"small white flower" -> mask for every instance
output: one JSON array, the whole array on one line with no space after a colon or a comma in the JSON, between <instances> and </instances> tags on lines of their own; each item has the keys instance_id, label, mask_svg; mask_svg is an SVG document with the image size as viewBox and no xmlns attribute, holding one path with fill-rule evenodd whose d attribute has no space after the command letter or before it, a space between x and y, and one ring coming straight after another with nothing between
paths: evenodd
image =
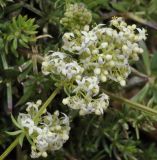
<instances>
[{"instance_id":1,"label":"small white flower","mask_svg":"<svg viewBox=\"0 0 157 160\"><path fill-rule=\"evenodd\" d=\"M103 44L102 42L100 47L102 48L106 48L108 45L108 43L107 42L103 42Z\"/></svg>"},{"instance_id":2,"label":"small white flower","mask_svg":"<svg viewBox=\"0 0 157 160\"><path fill-rule=\"evenodd\" d=\"M105 75L101 74L100 78L102 82L106 82L107 81L107 77Z\"/></svg>"},{"instance_id":3,"label":"small white flower","mask_svg":"<svg viewBox=\"0 0 157 160\"><path fill-rule=\"evenodd\" d=\"M140 41L141 40L146 40L146 31L143 27L142 29L138 28L137 29L139 33L138 37Z\"/></svg>"},{"instance_id":4,"label":"small white flower","mask_svg":"<svg viewBox=\"0 0 157 160\"><path fill-rule=\"evenodd\" d=\"M106 60L111 60L112 59L112 55L107 54L106 57L105 55Z\"/></svg>"},{"instance_id":5,"label":"small white flower","mask_svg":"<svg viewBox=\"0 0 157 160\"><path fill-rule=\"evenodd\" d=\"M28 129L29 135L31 135L33 133L35 125L33 120L32 120L30 115L26 114L24 114L20 113L18 119L18 121L20 121L21 126Z\"/></svg>"},{"instance_id":6,"label":"small white flower","mask_svg":"<svg viewBox=\"0 0 157 160\"><path fill-rule=\"evenodd\" d=\"M48 152L43 152L42 155L42 157L46 158L48 156L47 153Z\"/></svg>"},{"instance_id":7,"label":"small white flower","mask_svg":"<svg viewBox=\"0 0 157 160\"><path fill-rule=\"evenodd\" d=\"M99 90L98 82L99 84L98 78L93 76L94 77L83 77L82 80L76 80L76 81L78 85L74 90L74 92L79 92L81 90L85 91L87 94L88 95L92 95L93 93L93 89L95 92L95 88L98 92ZM95 95L99 94L97 93L99 92L95 93L93 94Z\"/></svg>"},{"instance_id":8,"label":"small white flower","mask_svg":"<svg viewBox=\"0 0 157 160\"><path fill-rule=\"evenodd\" d=\"M125 86L126 85L126 81L125 80L121 80L120 83L121 86Z\"/></svg>"},{"instance_id":9,"label":"small white flower","mask_svg":"<svg viewBox=\"0 0 157 160\"><path fill-rule=\"evenodd\" d=\"M85 31L80 32L82 33L84 37L83 37L85 45L86 43L87 45L90 41L95 42L97 41L97 37L95 33L96 32L91 31L87 32Z\"/></svg>"},{"instance_id":10,"label":"small white flower","mask_svg":"<svg viewBox=\"0 0 157 160\"><path fill-rule=\"evenodd\" d=\"M115 66L115 62L111 60L112 61L108 61L110 62L108 63L110 67L111 67Z\"/></svg>"},{"instance_id":11,"label":"small white flower","mask_svg":"<svg viewBox=\"0 0 157 160\"><path fill-rule=\"evenodd\" d=\"M94 71L95 74L98 75L101 73L101 69L99 68L95 68Z\"/></svg>"},{"instance_id":12,"label":"small white flower","mask_svg":"<svg viewBox=\"0 0 157 160\"><path fill-rule=\"evenodd\" d=\"M94 54L99 54L99 50L97 49L96 49L91 52Z\"/></svg>"},{"instance_id":13,"label":"small white flower","mask_svg":"<svg viewBox=\"0 0 157 160\"><path fill-rule=\"evenodd\" d=\"M41 154L40 152L37 152L33 149L32 148L31 155L30 154L31 158L38 158L42 155Z\"/></svg>"},{"instance_id":14,"label":"small white flower","mask_svg":"<svg viewBox=\"0 0 157 160\"><path fill-rule=\"evenodd\" d=\"M62 100L62 102L65 106L66 105L69 103L69 97L65 98Z\"/></svg>"},{"instance_id":15,"label":"small white flower","mask_svg":"<svg viewBox=\"0 0 157 160\"><path fill-rule=\"evenodd\" d=\"M44 136L40 135L38 137L37 135L36 144L37 150L40 150L38 151L43 152L47 150L48 144Z\"/></svg>"}]
</instances>

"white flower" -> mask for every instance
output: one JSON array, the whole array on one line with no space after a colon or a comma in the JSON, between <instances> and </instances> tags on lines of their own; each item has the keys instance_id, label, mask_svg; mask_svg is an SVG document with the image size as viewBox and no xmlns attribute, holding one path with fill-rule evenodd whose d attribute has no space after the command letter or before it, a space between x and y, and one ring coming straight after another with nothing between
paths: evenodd
<instances>
[{"instance_id":1,"label":"white flower","mask_svg":"<svg viewBox=\"0 0 157 160\"><path fill-rule=\"evenodd\" d=\"M108 46L108 42L104 42L100 44L102 45L99 47L103 48L106 48Z\"/></svg>"},{"instance_id":2,"label":"white flower","mask_svg":"<svg viewBox=\"0 0 157 160\"><path fill-rule=\"evenodd\" d=\"M27 102L26 104L27 106L26 111L32 113L33 115L32 111L33 112L37 113L38 111L39 106L41 106L42 102L41 100L37 100L37 102L36 103L32 102Z\"/></svg>"},{"instance_id":3,"label":"white flower","mask_svg":"<svg viewBox=\"0 0 157 160\"><path fill-rule=\"evenodd\" d=\"M101 73L101 69L99 68L95 68L94 71L95 74L98 75Z\"/></svg>"},{"instance_id":4,"label":"white flower","mask_svg":"<svg viewBox=\"0 0 157 160\"><path fill-rule=\"evenodd\" d=\"M37 150L40 150L38 151L43 152L47 150L48 146L48 144L45 137L41 135L40 135L38 136L37 136L36 140L36 144Z\"/></svg>"},{"instance_id":5,"label":"white flower","mask_svg":"<svg viewBox=\"0 0 157 160\"><path fill-rule=\"evenodd\" d=\"M87 44L90 42L96 42L97 41L97 37L95 33L96 32L91 31L87 32L85 31L81 31L81 32L83 36L84 43Z\"/></svg>"},{"instance_id":6,"label":"white flower","mask_svg":"<svg viewBox=\"0 0 157 160\"><path fill-rule=\"evenodd\" d=\"M94 54L99 54L99 50L97 49L96 49L91 52Z\"/></svg>"},{"instance_id":7,"label":"white flower","mask_svg":"<svg viewBox=\"0 0 157 160\"><path fill-rule=\"evenodd\" d=\"M75 61L65 64L64 68L61 69L61 73L67 77L69 79L70 79L75 76L78 75L78 74L83 72L83 68L80 67L76 61Z\"/></svg>"},{"instance_id":8,"label":"white flower","mask_svg":"<svg viewBox=\"0 0 157 160\"><path fill-rule=\"evenodd\" d=\"M112 59L112 55L107 54L106 57L105 55L106 60L111 60Z\"/></svg>"},{"instance_id":9,"label":"white flower","mask_svg":"<svg viewBox=\"0 0 157 160\"><path fill-rule=\"evenodd\" d=\"M18 119L19 122L21 126L28 129L29 135L31 135L33 133L35 125L33 120L32 120L30 115L26 114L20 113Z\"/></svg>"},{"instance_id":10,"label":"white flower","mask_svg":"<svg viewBox=\"0 0 157 160\"><path fill-rule=\"evenodd\" d=\"M40 156L45 157L47 157L47 151L52 151L60 149L63 145L68 139L69 137L70 125L68 116L66 114L62 113L63 117L59 118L59 111L55 111L53 115L49 114L51 113L46 113L46 115L39 117L40 121L39 125L35 123L32 116L30 113L26 114L22 113L19 114L18 118L18 122L22 129L23 128L24 128L28 130L28 135L32 142L32 147L31 158L39 158ZM29 106L29 109L37 105L41 105L41 100L38 100L36 103L32 102L26 104Z\"/></svg>"},{"instance_id":11,"label":"white flower","mask_svg":"<svg viewBox=\"0 0 157 160\"><path fill-rule=\"evenodd\" d=\"M62 100L63 105L64 104L65 105L69 104L69 97L65 98Z\"/></svg>"},{"instance_id":12,"label":"white flower","mask_svg":"<svg viewBox=\"0 0 157 160\"><path fill-rule=\"evenodd\" d=\"M102 82L106 82L107 81L107 77L105 75L101 74L100 79Z\"/></svg>"},{"instance_id":13,"label":"white flower","mask_svg":"<svg viewBox=\"0 0 157 160\"><path fill-rule=\"evenodd\" d=\"M41 155L41 153L36 151L37 150L32 149L31 152L31 156L30 154L31 158L39 158Z\"/></svg>"},{"instance_id":14,"label":"white flower","mask_svg":"<svg viewBox=\"0 0 157 160\"><path fill-rule=\"evenodd\" d=\"M144 28L140 29L141 28L135 28L138 30L139 34L138 36L139 40L146 40L146 30Z\"/></svg>"},{"instance_id":15,"label":"white flower","mask_svg":"<svg viewBox=\"0 0 157 160\"><path fill-rule=\"evenodd\" d=\"M77 96L68 97L69 99L69 103L67 104L70 108L74 109L78 109L80 114L80 115L84 115L93 113L98 114L103 114L104 110L106 110L109 104L109 99L107 95L103 93L98 97L100 98L94 99L90 96L88 96L85 98Z\"/></svg>"},{"instance_id":16,"label":"white flower","mask_svg":"<svg viewBox=\"0 0 157 160\"><path fill-rule=\"evenodd\" d=\"M86 92L88 96L89 95L97 95L99 91L99 89L98 82L99 84L98 78L93 76L94 77L83 77L82 80L76 80L76 81L78 85L74 90L74 92L79 92L81 90ZM95 92L96 91L98 92Z\"/></svg>"},{"instance_id":17,"label":"white flower","mask_svg":"<svg viewBox=\"0 0 157 160\"><path fill-rule=\"evenodd\" d=\"M121 86L125 86L126 85L126 81L125 80L121 80L120 83Z\"/></svg>"}]
</instances>

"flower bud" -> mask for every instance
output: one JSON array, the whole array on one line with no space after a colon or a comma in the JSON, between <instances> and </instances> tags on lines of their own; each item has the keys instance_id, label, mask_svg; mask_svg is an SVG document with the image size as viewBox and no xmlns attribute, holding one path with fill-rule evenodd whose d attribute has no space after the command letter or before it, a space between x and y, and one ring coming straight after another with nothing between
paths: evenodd
<instances>
[{"instance_id":1,"label":"flower bud","mask_svg":"<svg viewBox=\"0 0 157 160\"><path fill-rule=\"evenodd\" d=\"M95 49L95 51L94 49L92 53L95 54L99 54L99 50L97 49Z\"/></svg>"},{"instance_id":2,"label":"flower bud","mask_svg":"<svg viewBox=\"0 0 157 160\"><path fill-rule=\"evenodd\" d=\"M110 61L109 64L110 67L112 67L116 64L115 63L114 61Z\"/></svg>"},{"instance_id":3,"label":"flower bud","mask_svg":"<svg viewBox=\"0 0 157 160\"><path fill-rule=\"evenodd\" d=\"M69 98L64 98L62 101L63 104L66 105L69 103Z\"/></svg>"},{"instance_id":4,"label":"flower bud","mask_svg":"<svg viewBox=\"0 0 157 160\"><path fill-rule=\"evenodd\" d=\"M125 86L126 85L126 81L125 80L121 80L120 83L121 86Z\"/></svg>"},{"instance_id":5,"label":"flower bud","mask_svg":"<svg viewBox=\"0 0 157 160\"><path fill-rule=\"evenodd\" d=\"M105 56L106 60L111 60L112 59L112 55L109 55L109 54Z\"/></svg>"},{"instance_id":6,"label":"flower bud","mask_svg":"<svg viewBox=\"0 0 157 160\"><path fill-rule=\"evenodd\" d=\"M42 155L42 157L46 158L47 156L47 152L43 152Z\"/></svg>"},{"instance_id":7,"label":"flower bud","mask_svg":"<svg viewBox=\"0 0 157 160\"><path fill-rule=\"evenodd\" d=\"M95 74L99 75L101 73L101 69L99 68L95 68L94 71Z\"/></svg>"},{"instance_id":8,"label":"flower bud","mask_svg":"<svg viewBox=\"0 0 157 160\"><path fill-rule=\"evenodd\" d=\"M105 75L101 75L100 78L102 82L106 82L107 80L107 79Z\"/></svg>"},{"instance_id":9,"label":"flower bud","mask_svg":"<svg viewBox=\"0 0 157 160\"><path fill-rule=\"evenodd\" d=\"M109 43L105 42L101 44L101 48L105 48L109 45L107 44Z\"/></svg>"}]
</instances>

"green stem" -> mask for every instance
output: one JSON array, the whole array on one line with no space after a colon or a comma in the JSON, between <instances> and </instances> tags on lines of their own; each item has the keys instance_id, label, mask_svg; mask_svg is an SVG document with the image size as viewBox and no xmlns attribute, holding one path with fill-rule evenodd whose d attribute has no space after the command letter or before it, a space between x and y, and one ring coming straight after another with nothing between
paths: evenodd
<instances>
[{"instance_id":1,"label":"green stem","mask_svg":"<svg viewBox=\"0 0 157 160\"><path fill-rule=\"evenodd\" d=\"M19 139L21 135L19 135L10 145L3 153L0 157L0 160L3 160L18 144L19 143Z\"/></svg>"},{"instance_id":2,"label":"green stem","mask_svg":"<svg viewBox=\"0 0 157 160\"><path fill-rule=\"evenodd\" d=\"M157 29L157 23L152 21L147 21L147 20L140 17L134 14L135 13L127 12L129 13L124 13L124 16L126 16L131 19L133 19L133 20L145 25L146 25L155 29Z\"/></svg>"},{"instance_id":3,"label":"green stem","mask_svg":"<svg viewBox=\"0 0 157 160\"><path fill-rule=\"evenodd\" d=\"M7 104L9 112L12 112L12 90L11 81L10 81L6 83L7 93ZM5 70L8 69L8 66L5 55L2 51L1 56L3 67Z\"/></svg>"},{"instance_id":4,"label":"green stem","mask_svg":"<svg viewBox=\"0 0 157 160\"><path fill-rule=\"evenodd\" d=\"M33 54L32 58L33 70L34 74L38 74L37 59L35 54L34 56Z\"/></svg>"},{"instance_id":5,"label":"green stem","mask_svg":"<svg viewBox=\"0 0 157 160\"><path fill-rule=\"evenodd\" d=\"M41 11L32 6L33 5L27 4L26 3L22 6L25 8L31 11L41 17L43 16Z\"/></svg>"},{"instance_id":6,"label":"green stem","mask_svg":"<svg viewBox=\"0 0 157 160\"><path fill-rule=\"evenodd\" d=\"M125 98L118 96L107 91L103 91L108 95L109 95L111 99L117 100L125 104L126 104L130 105L128 106L134 109L136 109L144 112L151 115L152 116L157 116L157 111L153 109L138 103L134 102L131 101Z\"/></svg>"},{"instance_id":7,"label":"green stem","mask_svg":"<svg viewBox=\"0 0 157 160\"><path fill-rule=\"evenodd\" d=\"M58 89L57 87L46 101L41 107L37 114L36 115L33 120L37 123L39 118L44 112L47 107L52 101L60 90L61 88L62 87L58 87ZM3 153L0 157L0 160L3 160L13 149L17 146L19 142L19 138L21 137L21 133L11 144Z\"/></svg>"},{"instance_id":8,"label":"green stem","mask_svg":"<svg viewBox=\"0 0 157 160\"><path fill-rule=\"evenodd\" d=\"M57 88L56 88L50 96L42 106L36 115L33 120L34 120L35 123L37 123L39 118L44 112L47 107L58 93L60 91L60 87L59 87Z\"/></svg>"},{"instance_id":9,"label":"green stem","mask_svg":"<svg viewBox=\"0 0 157 160\"><path fill-rule=\"evenodd\" d=\"M132 73L133 73L138 76L142 78L150 79L148 78L150 77L142 73L135 69L136 68L131 67L131 69Z\"/></svg>"}]
</instances>

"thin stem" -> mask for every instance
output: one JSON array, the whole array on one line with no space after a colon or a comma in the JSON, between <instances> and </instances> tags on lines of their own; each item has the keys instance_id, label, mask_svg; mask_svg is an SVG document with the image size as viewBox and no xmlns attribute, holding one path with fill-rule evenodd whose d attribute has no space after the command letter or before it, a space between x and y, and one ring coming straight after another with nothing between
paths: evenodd
<instances>
[{"instance_id":1,"label":"thin stem","mask_svg":"<svg viewBox=\"0 0 157 160\"><path fill-rule=\"evenodd\" d=\"M3 160L18 144L19 143L19 139L21 135L19 135L10 145L3 153L0 157L0 160Z\"/></svg>"},{"instance_id":2,"label":"thin stem","mask_svg":"<svg viewBox=\"0 0 157 160\"><path fill-rule=\"evenodd\" d=\"M35 55L38 55L38 50L37 46L32 46L32 54L33 52L32 57L33 71L35 74L38 74L38 70L37 61L37 56Z\"/></svg>"},{"instance_id":3,"label":"thin stem","mask_svg":"<svg viewBox=\"0 0 157 160\"><path fill-rule=\"evenodd\" d=\"M45 110L47 107L58 93L60 91L60 87L59 87L57 88L56 88L50 96L42 106L36 115L33 120L35 120L33 121L37 123L39 118L45 111Z\"/></svg>"},{"instance_id":4,"label":"thin stem","mask_svg":"<svg viewBox=\"0 0 157 160\"><path fill-rule=\"evenodd\" d=\"M38 72L37 61L36 55L33 55L32 58L33 70L34 74L36 74L37 76Z\"/></svg>"},{"instance_id":5,"label":"thin stem","mask_svg":"<svg viewBox=\"0 0 157 160\"><path fill-rule=\"evenodd\" d=\"M121 102L129 105L130 108L131 106L131 108L139 110L151 115L152 116L157 116L157 110L155 110L153 109L138 103L134 102L131 101L125 98L118 96L107 91L103 91L108 95L109 95L111 99L117 100Z\"/></svg>"},{"instance_id":6,"label":"thin stem","mask_svg":"<svg viewBox=\"0 0 157 160\"><path fill-rule=\"evenodd\" d=\"M152 28L157 29L157 23L153 21L149 21L138 16L133 13L129 12L125 13L124 14L124 15L131 19L140 23L148 26Z\"/></svg>"},{"instance_id":7,"label":"thin stem","mask_svg":"<svg viewBox=\"0 0 157 160\"><path fill-rule=\"evenodd\" d=\"M12 112L12 88L11 81L10 81L6 83L7 93L7 101L8 111L11 112ZM5 55L2 51L1 56L3 67L4 69L8 69L8 66Z\"/></svg>"},{"instance_id":8,"label":"thin stem","mask_svg":"<svg viewBox=\"0 0 157 160\"><path fill-rule=\"evenodd\" d=\"M7 82L6 84L7 90L7 98L8 108L8 112L11 113L12 111L12 105L13 107L12 100L13 102L12 97L12 87L11 82Z\"/></svg>"},{"instance_id":9,"label":"thin stem","mask_svg":"<svg viewBox=\"0 0 157 160\"><path fill-rule=\"evenodd\" d=\"M149 21L142 18L137 15L139 14L135 14L130 12L127 12L121 13L113 11L111 12L106 14L105 12L105 14L101 12L99 12L101 16L105 19L109 19L114 16L120 16L128 18L133 20L139 23L143 24L152 28L157 29L157 23L153 21Z\"/></svg>"},{"instance_id":10,"label":"thin stem","mask_svg":"<svg viewBox=\"0 0 157 160\"><path fill-rule=\"evenodd\" d=\"M32 58L33 54L31 50L25 49L26 50L22 49L18 49L19 52L25 56L27 56L27 58ZM35 55L38 62L41 63L44 61L44 57L43 57L38 54Z\"/></svg>"},{"instance_id":11,"label":"thin stem","mask_svg":"<svg viewBox=\"0 0 157 160\"><path fill-rule=\"evenodd\" d=\"M131 67L131 69L132 73L133 73L138 76L142 78L150 79L148 78L150 77L142 73L135 69L136 68Z\"/></svg>"},{"instance_id":12,"label":"thin stem","mask_svg":"<svg viewBox=\"0 0 157 160\"><path fill-rule=\"evenodd\" d=\"M40 16L41 18L43 16L41 11L32 6L33 5L28 4L24 4L23 7L27 9Z\"/></svg>"},{"instance_id":13,"label":"thin stem","mask_svg":"<svg viewBox=\"0 0 157 160\"><path fill-rule=\"evenodd\" d=\"M36 39L36 40L46 38L52 38L52 36L48 34L44 34L44 35L37 36Z\"/></svg>"},{"instance_id":14,"label":"thin stem","mask_svg":"<svg viewBox=\"0 0 157 160\"><path fill-rule=\"evenodd\" d=\"M61 88L62 87L58 87L58 89L57 87L46 101L41 107L37 114L36 115L33 120L37 123L39 118L44 112L47 107L52 101L60 90ZM3 153L0 157L0 160L2 160L16 147L19 143L19 139L23 133L19 135L11 144Z\"/></svg>"}]
</instances>

